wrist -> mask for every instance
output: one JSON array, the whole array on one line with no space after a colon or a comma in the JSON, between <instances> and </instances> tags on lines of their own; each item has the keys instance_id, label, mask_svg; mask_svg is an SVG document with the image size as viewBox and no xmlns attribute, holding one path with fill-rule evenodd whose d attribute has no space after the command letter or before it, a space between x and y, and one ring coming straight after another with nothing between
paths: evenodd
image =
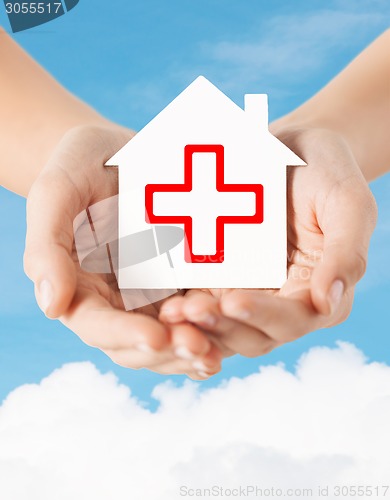
<instances>
[{"instance_id":1,"label":"wrist","mask_svg":"<svg viewBox=\"0 0 390 500\"><path fill-rule=\"evenodd\" d=\"M280 139L284 136L289 135L296 132L320 130L335 134L343 140L347 144L353 155L361 171L367 182L371 181L379 174L374 171L368 155L369 151L364 142L360 140L356 140L355 134L350 131L343 125L342 121L336 122L330 118L325 116L321 117L316 115L306 116L299 108L270 124L270 129L271 133Z\"/></svg>"},{"instance_id":2,"label":"wrist","mask_svg":"<svg viewBox=\"0 0 390 500\"><path fill-rule=\"evenodd\" d=\"M10 172L4 171L5 178L1 180L4 187L22 196L27 197L31 187L42 171L56 148L66 134L77 128L86 128L93 127L114 129L120 133L127 134L131 138L132 132L106 119L89 107L82 105L78 110L74 111L70 110L66 113L61 113L61 119L56 124L49 120L46 120L36 127L28 127L35 132L28 135L25 141L25 151L18 154L17 159L17 169L20 175L15 176ZM15 147L18 146L15 140Z\"/></svg>"},{"instance_id":3,"label":"wrist","mask_svg":"<svg viewBox=\"0 0 390 500\"><path fill-rule=\"evenodd\" d=\"M43 170L58 147L63 147L62 144L68 135L74 135L76 132L80 137L87 133L94 133L96 136L96 141L101 141L100 137L105 138L103 134L109 132L114 133L119 140L126 144L136 133L132 130L110 121L94 112L92 115L75 117L70 121L59 125L51 139L47 144L43 152L45 159L41 166L37 169L36 174L32 180L32 184Z\"/></svg>"}]
</instances>

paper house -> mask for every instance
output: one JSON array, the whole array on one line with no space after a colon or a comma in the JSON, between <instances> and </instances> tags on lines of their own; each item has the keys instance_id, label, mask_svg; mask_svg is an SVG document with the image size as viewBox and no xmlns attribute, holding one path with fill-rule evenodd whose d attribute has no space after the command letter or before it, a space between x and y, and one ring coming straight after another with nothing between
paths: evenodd
<instances>
[{"instance_id":1,"label":"paper house","mask_svg":"<svg viewBox=\"0 0 390 500\"><path fill-rule=\"evenodd\" d=\"M245 110L240 108L204 77L199 77L149 123L105 165L119 167L119 287L136 289L169 288L280 288L286 280L287 257L286 182L286 166L306 164L269 132L267 94L245 95ZM139 245L128 246L129 235L138 234Z\"/></svg>"}]
</instances>

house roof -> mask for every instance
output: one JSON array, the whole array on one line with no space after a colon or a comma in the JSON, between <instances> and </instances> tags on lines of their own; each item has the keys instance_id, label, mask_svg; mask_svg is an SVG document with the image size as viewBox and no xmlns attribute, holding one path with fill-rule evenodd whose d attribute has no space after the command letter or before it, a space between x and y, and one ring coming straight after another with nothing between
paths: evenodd
<instances>
[{"instance_id":1,"label":"house roof","mask_svg":"<svg viewBox=\"0 0 390 500\"><path fill-rule=\"evenodd\" d=\"M128 143L111 158L106 162L106 166L119 166L125 158L125 150L138 142L137 138L160 123L168 111L177 112L177 116L182 116L183 109L194 110L194 103L201 106L203 105L207 110L208 114L212 111L217 113L222 109L229 109L232 116L239 118L247 117L253 122L256 127L261 125L261 118L259 115L259 124L254 120L253 113L248 113L243 109L238 106L214 85L203 76L199 76L167 106L154 118ZM271 134L266 125L266 131L268 132L265 136L270 145L277 151L278 157L283 160L284 165L306 165L303 161L285 145ZM254 102L251 98L247 102Z\"/></svg>"}]
</instances>

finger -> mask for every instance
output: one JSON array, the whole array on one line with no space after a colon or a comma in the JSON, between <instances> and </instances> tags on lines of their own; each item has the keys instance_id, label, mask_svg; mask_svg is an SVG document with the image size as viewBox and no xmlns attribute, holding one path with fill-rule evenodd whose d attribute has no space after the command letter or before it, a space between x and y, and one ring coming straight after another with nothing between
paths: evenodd
<instances>
[{"instance_id":1,"label":"finger","mask_svg":"<svg viewBox=\"0 0 390 500\"><path fill-rule=\"evenodd\" d=\"M180 297L184 296L186 294L186 290L180 289L181 290L177 290L177 292L169 296L159 300L158 301L153 303L153 305L158 313L160 313L163 305L165 305L167 301L174 299L172 298Z\"/></svg>"},{"instance_id":2,"label":"finger","mask_svg":"<svg viewBox=\"0 0 390 500\"><path fill-rule=\"evenodd\" d=\"M214 297L208 294L198 292L190 297L183 306L183 311L187 320L192 322L214 334L215 338L232 352L240 354L247 357L255 357L263 355L270 352L276 346L276 342L267 335L256 326L249 325L245 322L225 316L221 311L220 302Z\"/></svg>"},{"instance_id":3,"label":"finger","mask_svg":"<svg viewBox=\"0 0 390 500\"><path fill-rule=\"evenodd\" d=\"M171 338L172 347L176 356L179 358L189 360L195 360L196 357L201 356L208 352L211 346L211 342L206 334L199 329L188 324L184 324L185 318L182 308L187 299L182 296L177 296L163 303L160 312L159 319L170 324Z\"/></svg>"},{"instance_id":4,"label":"finger","mask_svg":"<svg viewBox=\"0 0 390 500\"><path fill-rule=\"evenodd\" d=\"M215 291L215 296L219 298L220 294L220 291L208 289L191 289L180 295L175 295L174 297L170 298L163 303L160 310L160 320L169 323L180 323L185 321L186 319L183 313L183 306L189 298L200 293L210 295L212 296Z\"/></svg>"},{"instance_id":5,"label":"finger","mask_svg":"<svg viewBox=\"0 0 390 500\"><path fill-rule=\"evenodd\" d=\"M76 274L75 265L71 256L73 241L73 217L79 208L77 201L77 196L73 195L74 187L68 189L66 183L62 182L51 173L42 175L31 189L27 203L27 232L24 259L25 272L34 283L38 303L47 316L51 318L57 318L66 311L73 297L76 286Z\"/></svg>"},{"instance_id":6,"label":"finger","mask_svg":"<svg viewBox=\"0 0 390 500\"><path fill-rule=\"evenodd\" d=\"M136 345L132 348L128 349L110 350L112 349L101 349L103 353L107 355L111 360L114 363L124 368L126 368L138 370L144 368L160 373L164 373L158 370L159 366L163 366L174 358L170 351L155 351L151 349L146 352L139 350ZM189 369L190 367L187 362L187 366L179 367L185 371L185 368Z\"/></svg>"},{"instance_id":7,"label":"finger","mask_svg":"<svg viewBox=\"0 0 390 500\"><path fill-rule=\"evenodd\" d=\"M207 336L198 328L187 323L182 323L180 324L170 325L172 349L177 357L188 360L194 360L198 357L201 357L207 354L211 348L211 342Z\"/></svg>"},{"instance_id":8,"label":"finger","mask_svg":"<svg viewBox=\"0 0 390 500\"><path fill-rule=\"evenodd\" d=\"M162 374L185 374L194 379L199 380L204 380L218 373L221 369L222 356L220 351L216 346L211 345L210 350L204 355L195 359L187 360L175 359L150 369Z\"/></svg>"},{"instance_id":9,"label":"finger","mask_svg":"<svg viewBox=\"0 0 390 500\"><path fill-rule=\"evenodd\" d=\"M61 317L61 321L81 338L88 345L104 350L123 350L136 348L141 352L150 354L154 351L161 351L170 347L170 339L168 329L161 323L155 319L138 313L130 313L113 308L103 297L93 291L79 287L71 304L66 313Z\"/></svg>"},{"instance_id":10,"label":"finger","mask_svg":"<svg viewBox=\"0 0 390 500\"><path fill-rule=\"evenodd\" d=\"M376 206L375 201L363 179L353 177L348 179L334 189L325 203L325 209L318 222L324 235L324 249L322 262L314 269L311 279L311 295L312 301L317 310L323 314L331 314L340 306L345 291L356 284L365 273L370 239L376 223Z\"/></svg>"},{"instance_id":11,"label":"finger","mask_svg":"<svg viewBox=\"0 0 390 500\"><path fill-rule=\"evenodd\" d=\"M180 323L185 321L185 317L182 310L185 300L185 296L175 296L168 299L162 304L159 315L159 320L169 323Z\"/></svg>"},{"instance_id":12,"label":"finger","mask_svg":"<svg viewBox=\"0 0 390 500\"><path fill-rule=\"evenodd\" d=\"M112 350L108 349L103 349L103 352L116 364L125 368L140 370L144 368L157 373L174 375L185 374L193 370L192 365L189 361L182 360L178 360L174 355L170 349L168 349L161 351L157 351L150 349L144 352L139 350L136 345L133 348L127 349Z\"/></svg>"},{"instance_id":13,"label":"finger","mask_svg":"<svg viewBox=\"0 0 390 500\"><path fill-rule=\"evenodd\" d=\"M190 369L187 368L183 373L189 373L189 371L197 371L202 374L206 373L213 374L220 370L220 364L223 357L221 350L217 347L203 331L193 325L186 323L170 325L171 341L174 354L179 359L185 360L191 363Z\"/></svg>"},{"instance_id":14,"label":"finger","mask_svg":"<svg viewBox=\"0 0 390 500\"><path fill-rule=\"evenodd\" d=\"M197 356L185 357L178 356L169 348L162 351L157 351L150 349L146 351L138 351L136 344L133 348L127 349L104 349L103 352L115 363L123 367L135 369L146 368L157 373L171 375L180 375L187 374L193 378L196 377L200 380L207 378L220 371L222 356L220 350L210 343L206 352ZM175 329L182 329L182 335L186 336L191 335L190 329L197 330L190 325L178 325Z\"/></svg>"},{"instance_id":15,"label":"finger","mask_svg":"<svg viewBox=\"0 0 390 500\"><path fill-rule=\"evenodd\" d=\"M221 369L221 365L223 357L221 352L219 348L211 342L211 347L209 351L204 355L196 360L193 364L193 368L198 376L205 378L209 377L218 373Z\"/></svg>"},{"instance_id":16,"label":"finger","mask_svg":"<svg viewBox=\"0 0 390 500\"><path fill-rule=\"evenodd\" d=\"M252 327L258 329L271 339L270 350L280 344L292 341L325 325L325 318L319 314L310 304L308 298L310 290L303 290L295 294L294 297L288 298L273 296L258 291L244 290L235 290L221 298L221 310L225 316L239 320Z\"/></svg>"}]
</instances>

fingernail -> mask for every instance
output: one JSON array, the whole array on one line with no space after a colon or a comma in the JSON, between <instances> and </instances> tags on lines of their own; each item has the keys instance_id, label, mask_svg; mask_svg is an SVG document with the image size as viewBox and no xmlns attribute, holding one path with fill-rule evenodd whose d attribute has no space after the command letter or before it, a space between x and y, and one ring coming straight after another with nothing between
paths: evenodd
<instances>
[{"instance_id":1,"label":"fingernail","mask_svg":"<svg viewBox=\"0 0 390 500\"><path fill-rule=\"evenodd\" d=\"M42 280L38 288L38 299L37 297L38 304L41 309L44 313L46 313L51 304L53 300L54 295L53 290L51 283L47 280Z\"/></svg>"},{"instance_id":2,"label":"fingernail","mask_svg":"<svg viewBox=\"0 0 390 500\"><path fill-rule=\"evenodd\" d=\"M200 377L206 378L210 378L211 374L207 373L203 371L199 371L197 372Z\"/></svg>"},{"instance_id":3,"label":"fingernail","mask_svg":"<svg viewBox=\"0 0 390 500\"><path fill-rule=\"evenodd\" d=\"M208 315L197 318L199 319L194 319L195 322L201 323L206 326L215 326L217 319L216 317L210 314L208 314Z\"/></svg>"},{"instance_id":4,"label":"fingernail","mask_svg":"<svg viewBox=\"0 0 390 500\"><path fill-rule=\"evenodd\" d=\"M344 285L342 281L341 280L337 280L333 282L332 286L331 286L328 294L328 298L331 310L331 313L333 313L337 310L341 303L342 298L344 293Z\"/></svg>"},{"instance_id":5,"label":"fingernail","mask_svg":"<svg viewBox=\"0 0 390 500\"><path fill-rule=\"evenodd\" d=\"M175 314L177 312L173 309L162 308L161 310L161 314L163 314L167 316L171 316Z\"/></svg>"},{"instance_id":6,"label":"fingernail","mask_svg":"<svg viewBox=\"0 0 390 500\"><path fill-rule=\"evenodd\" d=\"M183 346L179 346L174 351L176 356L182 359L186 360L190 360L194 359L195 356L187 347Z\"/></svg>"},{"instance_id":7,"label":"fingernail","mask_svg":"<svg viewBox=\"0 0 390 500\"><path fill-rule=\"evenodd\" d=\"M180 320L181 318L181 314L179 313L174 309L162 309L160 314L167 320L174 322Z\"/></svg>"},{"instance_id":8,"label":"fingernail","mask_svg":"<svg viewBox=\"0 0 390 500\"><path fill-rule=\"evenodd\" d=\"M156 351L146 343L139 343L135 345L135 348L141 352L146 353L152 353Z\"/></svg>"},{"instance_id":9,"label":"fingernail","mask_svg":"<svg viewBox=\"0 0 390 500\"><path fill-rule=\"evenodd\" d=\"M198 360L193 363L193 368L199 373L204 372L202 373L206 373L211 370L207 367L203 362ZM208 374L207 376L209 376Z\"/></svg>"}]
</instances>

